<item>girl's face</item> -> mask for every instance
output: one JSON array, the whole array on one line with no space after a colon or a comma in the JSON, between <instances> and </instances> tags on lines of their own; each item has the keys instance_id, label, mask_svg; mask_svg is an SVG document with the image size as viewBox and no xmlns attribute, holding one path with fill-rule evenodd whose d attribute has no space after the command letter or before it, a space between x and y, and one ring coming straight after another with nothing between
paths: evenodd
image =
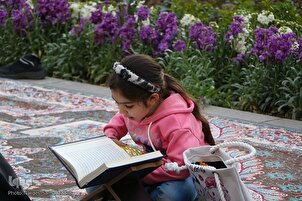
<instances>
[{"instance_id":1,"label":"girl's face","mask_svg":"<svg viewBox=\"0 0 302 201\"><path fill-rule=\"evenodd\" d=\"M119 111L122 114L126 117L135 121L139 122L145 118L153 114L154 110L155 111L159 104L159 95L156 93L154 93L148 98L146 106L143 102L139 101L132 101L126 98L121 94L119 90L111 90L112 96L112 97L118 105Z\"/></svg>"}]
</instances>

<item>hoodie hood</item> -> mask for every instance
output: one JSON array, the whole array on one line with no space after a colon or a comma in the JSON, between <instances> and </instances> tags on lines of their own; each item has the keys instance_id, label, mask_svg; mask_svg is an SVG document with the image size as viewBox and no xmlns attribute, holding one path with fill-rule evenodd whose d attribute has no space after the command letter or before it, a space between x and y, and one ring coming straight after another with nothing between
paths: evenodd
<instances>
[{"instance_id":1,"label":"hoodie hood","mask_svg":"<svg viewBox=\"0 0 302 201\"><path fill-rule=\"evenodd\" d=\"M146 118L139 123L142 124L149 124L165 117L172 114L187 113L192 113L193 109L194 109L194 105L193 101L189 99L187 100L183 98L180 94L176 93L172 93L170 96L163 101L152 115Z\"/></svg>"}]
</instances>

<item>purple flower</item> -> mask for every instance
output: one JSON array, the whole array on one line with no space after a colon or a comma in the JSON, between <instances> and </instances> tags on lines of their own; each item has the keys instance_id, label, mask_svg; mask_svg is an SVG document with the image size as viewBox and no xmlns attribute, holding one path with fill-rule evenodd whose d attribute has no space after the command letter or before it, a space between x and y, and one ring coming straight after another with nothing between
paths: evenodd
<instances>
[{"instance_id":1,"label":"purple flower","mask_svg":"<svg viewBox=\"0 0 302 201\"><path fill-rule=\"evenodd\" d=\"M20 35L24 35L29 26L30 23L33 18L32 11L32 10L25 0L10 0L8 1L0 1L0 26L5 26L7 19L11 17L16 33Z\"/></svg>"},{"instance_id":2,"label":"purple flower","mask_svg":"<svg viewBox=\"0 0 302 201\"><path fill-rule=\"evenodd\" d=\"M262 53L264 54L259 55L259 59L262 63L263 62L268 58L268 54L266 53Z\"/></svg>"},{"instance_id":3,"label":"purple flower","mask_svg":"<svg viewBox=\"0 0 302 201\"><path fill-rule=\"evenodd\" d=\"M87 20L83 18L81 18L79 24L74 26L71 30L70 33L71 35L79 37L84 30L84 27L87 22Z\"/></svg>"},{"instance_id":4,"label":"purple flower","mask_svg":"<svg viewBox=\"0 0 302 201\"><path fill-rule=\"evenodd\" d=\"M18 9L16 10L22 9L26 4L27 6L27 0L1 0L0 3L0 7L6 8L8 12L9 12L14 9Z\"/></svg>"},{"instance_id":5,"label":"purple flower","mask_svg":"<svg viewBox=\"0 0 302 201\"><path fill-rule=\"evenodd\" d=\"M159 16L159 18L156 23L156 26L160 28L162 30L168 29L172 29L176 26L177 27L178 22L176 14L171 12L161 12Z\"/></svg>"},{"instance_id":6,"label":"purple flower","mask_svg":"<svg viewBox=\"0 0 302 201\"><path fill-rule=\"evenodd\" d=\"M160 50L160 52L163 52L169 48L169 45L167 41L162 40L159 44L158 46L158 50Z\"/></svg>"},{"instance_id":7,"label":"purple flower","mask_svg":"<svg viewBox=\"0 0 302 201\"><path fill-rule=\"evenodd\" d=\"M253 47L251 51L252 54L258 57L261 62L265 61L269 56L267 50L267 46L268 40L270 37L278 32L278 29L275 27L270 27L269 29L259 28L258 27L255 31L255 42Z\"/></svg>"},{"instance_id":8,"label":"purple flower","mask_svg":"<svg viewBox=\"0 0 302 201\"><path fill-rule=\"evenodd\" d=\"M95 40L96 44L102 44L104 43L106 39L108 39L114 42L117 36L119 25L118 20L115 16L110 13L106 13L103 18L102 22L96 25L95 30Z\"/></svg>"},{"instance_id":9,"label":"purple flower","mask_svg":"<svg viewBox=\"0 0 302 201\"><path fill-rule=\"evenodd\" d=\"M0 26L3 27L5 26L7 20L8 14L6 10L0 10Z\"/></svg>"},{"instance_id":10,"label":"purple flower","mask_svg":"<svg viewBox=\"0 0 302 201\"><path fill-rule=\"evenodd\" d=\"M245 56L245 54L241 53L237 54L237 55L234 59L233 57L233 62L238 65L240 65L244 62Z\"/></svg>"},{"instance_id":11,"label":"purple flower","mask_svg":"<svg viewBox=\"0 0 302 201\"><path fill-rule=\"evenodd\" d=\"M97 24L102 22L104 14L102 10L102 7L99 5L97 5L96 10L91 13L90 22L94 23L92 24Z\"/></svg>"},{"instance_id":12,"label":"purple flower","mask_svg":"<svg viewBox=\"0 0 302 201\"><path fill-rule=\"evenodd\" d=\"M135 23L135 19L134 16L130 16L125 24L120 28L119 33L119 37L121 38L122 42L122 50L125 52L129 52L130 47L134 38L136 33L136 29L134 27Z\"/></svg>"},{"instance_id":13,"label":"purple flower","mask_svg":"<svg viewBox=\"0 0 302 201\"><path fill-rule=\"evenodd\" d=\"M107 6L108 5L111 3L110 0L104 0L104 2Z\"/></svg>"},{"instance_id":14,"label":"purple flower","mask_svg":"<svg viewBox=\"0 0 302 201\"><path fill-rule=\"evenodd\" d=\"M167 12L162 12L161 14L160 12L159 18L156 23L156 27L163 33L163 37L165 37L170 40L178 33L178 22L177 17L175 13ZM169 36L164 36L167 35Z\"/></svg>"},{"instance_id":15,"label":"purple flower","mask_svg":"<svg viewBox=\"0 0 302 201\"><path fill-rule=\"evenodd\" d=\"M120 4L119 6L118 4L118 9L116 10L116 14L117 18L121 20L122 21L127 21L128 19L131 15L129 13L129 5L125 4Z\"/></svg>"},{"instance_id":16,"label":"purple flower","mask_svg":"<svg viewBox=\"0 0 302 201\"><path fill-rule=\"evenodd\" d=\"M186 47L186 45L184 41L182 40L177 40L174 44L173 46L174 50L178 52L182 52Z\"/></svg>"},{"instance_id":17,"label":"purple flower","mask_svg":"<svg viewBox=\"0 0 302 201\"><path fill-rule=\"evenodd\" d=\"M301 39L298 39L299 48L298 51L299 56L299 60L302 60L302 37L299 38Z\"/></svg>"},{"instance_id":18,"label":"purple flower","mask_svg":"<svg viewBox=\"0 0 302 201\"><path fill-rule=\"evenodd\" d=\"M27 22L26 18L23 17L23 13L19 10L13 10L12 13L11 13L14 26L15 29L17 33L21 33L21 32L25 31L25 30L27 26Z\"/></svg>"},{"instance_id":19,"label":"purple flower","mask_svg":"<svg viewBox=\"0 0 302 201\"><path fill-rule=\"evenodd\" d=\"M278 34L278 29L275 27L269 27L268 29L260 28L256 29L255 32L256 40L251 52L254 55L258 57L261 62L263 62L269 60L273 61L282 62L286 60L290 55L292 53L292 49L293 43L295 40L295 33Z\"/></svg>"},{"instance_id":20,"label":"purple flower","mask_svg":"<svg viewBox=\"0 0 302 201\"><path fill-rule=\"evenodd\" d=\"M233 19L233 21L224 37L224 38L226 42L230 42L232 36L233 37L239 36L237 35L243 31L244 20L242 16L234 16Z\"/></svg>"},{"instance_id":21,"label":"purple flower","mask_svg":"<svg viewBox=\"0 0 302 201\"><path fill-rule=\"evenodd\" d=\"M216 33L211 29L213 28L209 26L205 26L202 22L196 22L195 24L191 25L189 31L189 35L190 39L194 41L196 45L199 50L213 51L216 47Z\"/></svg>"},{"instance_id":22,"label":"purple flower","mask_svg":"<svg viewBox=\"0 0 302 201\"><path fill-rule=\"evenodd\" d=\"M269 38L267 46L268 48L268 52L272 59L276 60L277 61L281 61L281 62L285 60L289 57L292 52L292 42L293 42L295 38L295 34L291 32L292 33L283 34L275 36L273 36L270 38Z\"/></svg>"},{"instance_id":23,"label":"purple flower","mask_svg":"<svg viewBox=\"0 0 302 201\"><path fill-rule=\"evenodd\" d=\"M69 8L69 4L67 0L38 0L37 3L37 11L42 23L47 24L58 25L61 23L65 24L71 20L71 13Z\"/></svg>"},{"instance_id":24,"label":"purple flower","mask_svg":"<svg viewBox=\"0 0 302 201\"><path fill-rule=\"evenodd\" d=\"M178 22L176 14L171 12L162 12L161 14L160 12L159 18L156 23L156 28L158 28L158 30L160 38L158 38L158 45L159 46L155 47L155 51L162 53L167 49L169 48L170 44L178 32Z\"/></svg>"},{"instance_id":25,"label":"purple flower","mask_svg":"<svg viewBox=\"0 0 302 201\"><path fill-rule=\"evenodd\" d=\"M12 23L13 21L14 28L17 34L18 33L19 35L23 35L25 34L27 29L29 26L29 24L33 17L32 14L32 10L28 7L24 6L24 8L19 10L15 10L15 9L11 11Z\"/></svg>"},{"instance_id":26,"label":"purple flower","mask_svg":"<svg viewBox=\"0 0 302 201\"><path fill-rule=\"evenodd\" d=\"M139 7L137 11L137 16L143 21L148 19L150 12L150 10L147 6L143 5Z\"/></svg>"},{"instance_id":27,"label":"purple flower","mask_svg":"<svg viewBox=\"0 0 302 201\"><path fill-rule=\"evenodd\" d=\"M143 42L148 43L153 43L158 40L159 36L159 34L155 29L150 26L145 26L140 29L140 37L142 41L143 39Z\"/></svg>"},{"instance_id":28,"label":"purple flower","mask_svg":"<svg viewBox=\"0 0 302 201\"><path fill-rule=\"evenodd\" d=\"M169 49L173 40L177 34L178 32L178 21L175 13L167 12L161 12L159 16L158 20L156 21L155 26L143 26L140 30L140 37L143 42L151 46L153 50L153 53L158 54L162 54L165 50Z\"/></svg>"},{"instance_id":29,"label":"purple flower","mask_svg":"<svg viewBox=\"0 0 302 201\"><path fill-rule=\"evenodd\" d=\"M96 24L101 23L103 19L104 14L102 10L102 6L101 5L97 5L96 8L96 10L91 13L91 15L90 19L89 19L91 23Z\"/></svg>"}]
</instances>

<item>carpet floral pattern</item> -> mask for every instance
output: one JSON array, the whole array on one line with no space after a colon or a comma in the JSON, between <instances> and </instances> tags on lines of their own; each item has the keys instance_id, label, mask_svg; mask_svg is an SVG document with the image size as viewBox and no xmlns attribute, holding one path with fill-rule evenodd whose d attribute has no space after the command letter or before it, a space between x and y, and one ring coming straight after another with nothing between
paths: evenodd
<instances>
[{"instance_id":1,"label":"carpet floral pattern","mask_svg":"<svg viewBox=\"0 0 302 201\"><path fill-rule=\"evenodd\" d=\"M86 195L85 190L78 188L71 176L49 150L48 146L101 135L103 127L117 110L113 101L97 97L71 93L58 90L53 90L30 85L20 82L5 81L0 81L0 125L1 129L0 140L0 151L12 166L16 172L25 191L32 200L67 200L79 200ZM247 122L242 122L232 119L225 119L218 117L208 117L210 121L212 130L217 142L237 140L249 143L257 149L256 157L246 162L241 163L240 175L252 194L254 200L280 201L285 200L291 201L302 200L302 130L296 131L267 127ZM235 157L244 153L240 150L225 150Z\"/></svg>"}]
</instances>

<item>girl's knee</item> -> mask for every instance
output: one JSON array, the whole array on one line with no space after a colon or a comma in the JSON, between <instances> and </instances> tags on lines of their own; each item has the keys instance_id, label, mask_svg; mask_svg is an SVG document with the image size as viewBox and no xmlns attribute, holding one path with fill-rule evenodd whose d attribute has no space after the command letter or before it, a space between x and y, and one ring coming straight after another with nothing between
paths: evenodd
<instances>
[{"instance_id":1,"label":"girl's knee","mask_svg":"<svg viewBox=\"0 0 302 201\"><path fill-rule=\"evenodd\" d=\"M182 181L173 181L165 182L156 187L150 194L153 201L192 201L196 200L197 194L196 189L195 191L194 185L192 181L192 177Z\"/></svg>"},{"instance_id":2,"label":"girl's knee","mask_svg":"<svg viewBox=\"0 0 302 201\"><path fill-rule=\"evenodd\" d=\"M85 188L86 192L89 193L90 193L96 190L99 186L91 186L93 187L89 187Z\"/></svg>"}]
</instances>

